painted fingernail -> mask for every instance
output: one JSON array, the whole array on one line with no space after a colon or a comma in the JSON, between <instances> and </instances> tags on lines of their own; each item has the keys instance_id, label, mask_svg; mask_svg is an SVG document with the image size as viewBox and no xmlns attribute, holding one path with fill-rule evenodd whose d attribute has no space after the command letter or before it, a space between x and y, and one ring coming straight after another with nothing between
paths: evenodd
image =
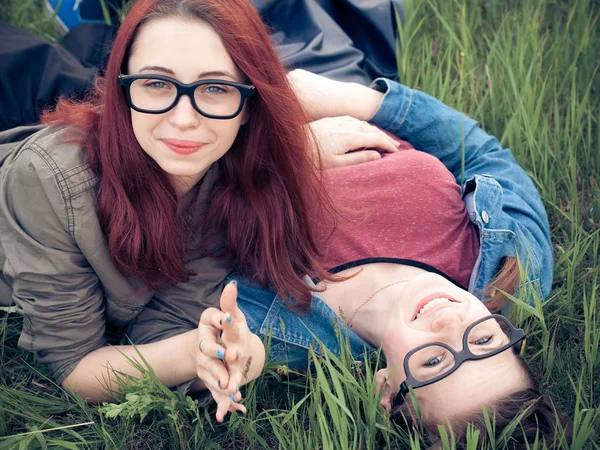
<instances>
[{"instance_id":1,"label":"painted fingernail","mask_svg":"<svg viewBox=\"0 0 600 450\"><path fill-rule=\"evenodd\" d=\"M237 286L237 281L235 280L233 280L229 283L235 286Z\"/></svg>"},{"instance_id":2,"label":"painted fingernail","mask_svg":"<svg viewBox=\"0 0 600 450\"><path fill-rule=\"evenodd\" d=\"M219 325L222 325L222 319L219 320Z\"/></svg>"},{"instance_id":3,"label":"painted fingernail","mask_svg":"<svg viewBox=\"0 0 600 450\"><path fill-rule=\"evenodd\" d=\"M232 321L232 317L233 316L229 315L228 316L226 319L227 323L231 323Z\"/></svg>"},{"instance_id":4,"label":"painted fingernail","mask_svg":"<svg viewBox=\"0 0 600 450\"><path fill-rule=\"evenodd\" d=\"M219 379L218 382L218 387L221 388L221 384Z\"/></svg>"},{"instance_id":5,"label":"painted fingernail","mask_svg":"<svg viewBox=\"0 0 600 450\"><path fill-rule=\"evenodd\" d=\"M224 354L223 350L219 349L216 352L218 358L224 358L225 355Z\"/></svg>"},{"instance_id":6,"label":"painted fingernail","mask_svg":"<svg viewBox=\"0 0 600 450\"><path fill-rule=\"evenodd\" d=\"M229 394L231 395L229 396L231 400L235 402L235 396L233 394Z\"/></svg>"}]
</instances>

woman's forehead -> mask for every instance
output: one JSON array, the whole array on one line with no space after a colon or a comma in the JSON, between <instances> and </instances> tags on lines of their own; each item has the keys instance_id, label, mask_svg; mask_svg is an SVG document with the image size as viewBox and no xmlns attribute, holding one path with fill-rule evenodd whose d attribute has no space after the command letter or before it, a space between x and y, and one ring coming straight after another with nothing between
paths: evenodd
<instances>
[{"instance_id":1,"label":"woman's forehead","mask_svg":"<svg viewBox=\"0 0 600 450\"><path fill-rule=\"evenodd\" d=\"M184 82L192 82L199 78L200 73L215 72L231 73L238 79L240 74L238 69L215 30L206 22L199 20L186 20L178 18L166 18L153 20L142 27L134 43L128 64L129 72L137 72L145 66L164 67L171 71Z\"/></svg>"}]
</instances>

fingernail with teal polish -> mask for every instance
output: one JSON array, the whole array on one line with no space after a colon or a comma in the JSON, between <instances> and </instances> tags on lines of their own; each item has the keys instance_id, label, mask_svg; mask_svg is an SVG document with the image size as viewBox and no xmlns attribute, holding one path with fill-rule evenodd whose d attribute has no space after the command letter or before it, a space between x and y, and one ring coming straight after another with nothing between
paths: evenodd
<instances>
[{"instance_id":1,"label":"fingernail with teal polish","mask_svg":"<svg viewBox=\"0 0 600 450\"><path fill-rule=\"evenodd\" d=\"M235 402L235 396L232 394L230 394L230 399Z\"/></svg>"},{"instance_id":2,"label":"fingernail with teal polish","mask_svg":"<svg viewBox=\"0 0 600 450\"><path fill-rule=\"evenodd\" d=\"M235 286L237 286L237 281L236 280L232 280L231 283L232 284Z\"/></svg>"},{"instance_id":3,"label":"fingernail with teal polish","mask_svg":"<svg viewBox=\"0 0 600 450\"><path fill-rule=\"evenodd\" d=\"M219 349L216 352L217 356L222 359L225 356L223 350Z\"/></svg>"},{"instance_id":4,"label":"fingernail with teal polish","mask_svg":"<svg viewBox=\"0 0 600 450\"><path fill-rule=\"evenodd\" d=\"M218 387L221 388L221 384L219 379L218 382Z\"/></svg>"},{"instance_id":5,"label":"fingernail with teal polish","mask_svg":"<svg viewBox=\"0 0 600 450\"><path fill-rule=\"evenodd\" d=\"M232 317L230 314L226 319L227 323L231 323L232 321Z\"/></svg>"}]
</instances>

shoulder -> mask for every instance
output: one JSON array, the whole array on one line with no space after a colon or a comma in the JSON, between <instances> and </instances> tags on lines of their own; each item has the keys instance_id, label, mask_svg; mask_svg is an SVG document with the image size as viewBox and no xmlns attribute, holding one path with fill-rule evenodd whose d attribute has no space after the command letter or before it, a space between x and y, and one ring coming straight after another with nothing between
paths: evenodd
<instances>
[{"instance_id":1,"label":"shoulder","mask_svg":"<svg viewBox=\"0 0 600 450\"><path fill-rule=\"evenodd\" d=\"M2 167L3 177L10 179L12 186L27 188L26 183L41 184L52 191L52 187L58 190L63 198L67 199L85 190L92 188L97 182L97 177L91 169L89 161L88 150L81 145L81 141L85 134L79 130L67 127L44 127L18 144L12 153L5 161Z\"/></svg>"}]
</instances>

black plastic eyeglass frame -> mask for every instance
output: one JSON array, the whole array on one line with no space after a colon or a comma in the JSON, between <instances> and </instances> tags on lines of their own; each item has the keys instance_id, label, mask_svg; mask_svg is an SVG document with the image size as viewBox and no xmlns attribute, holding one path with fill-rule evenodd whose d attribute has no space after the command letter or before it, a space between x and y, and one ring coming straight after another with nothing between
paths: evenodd
<instances>
[{"instance_id":1,"label":"black plastic eyeglass frame","mask_svg":"<svg viewBox=\"0 0 600 450\"><path fill-rule=\"evenodd\" d=\"M247 98L254 96L256 93L256 86L243 84L226 80L210 79L202 80L189 84L185 84L167 76L147 74L137 74L133 75L118 75L118 84L124 88L127 101L130 107L136 111L148 114L163 114L174 108L183 94L189 97L194 108L200 114L208 118L225 120L234 118L239 115ZM196 103L194 96L194 91L199 86L217 84L231 86L237 89L241 95L239 107L235 113L226 116L209 114L201 110ZM138 107L132 102L131 95L131 84L135 81L141 79L149 79L162 81L171 83L176 87L177 93L173 102L170 106L161 110L146 110Z\"/></svg>"},{"instance_id":2,"label":"black plastic eyeglass frame","mask_svg":"<svg viewBox=\"0 0 600 450\"><path fill-rule=\"evenodd\" d=\"M510 321L505 317L499 314L491 314L480 319L471 324L465 331L462 343L463 347L461 351L456 351L445 343L437 342L427 343L412 350L404 357L404 371L407 378L400 386L400 390L395 399L396 404L401 404L404 400L405 395L409 392L409 387L415 389L430 385L447 377L457 370L465 361L479 360L488 358L496 355L514 346L515 353L520 353L522 342L526 336L525 332L522 329L514 327ZM448 350L455 357L455 366L448 371L430 380L424 381L419 381L414 378L410 372L409 365L409 360L412 355L421 350L430 346L440 346ZM501 347L489 353L482 355L476 355L470 351L467 340L469 333L474 327L483 322L492 318L504 321L511 330L511 337L508 343Z\"/></svg>"}]
</instances>

